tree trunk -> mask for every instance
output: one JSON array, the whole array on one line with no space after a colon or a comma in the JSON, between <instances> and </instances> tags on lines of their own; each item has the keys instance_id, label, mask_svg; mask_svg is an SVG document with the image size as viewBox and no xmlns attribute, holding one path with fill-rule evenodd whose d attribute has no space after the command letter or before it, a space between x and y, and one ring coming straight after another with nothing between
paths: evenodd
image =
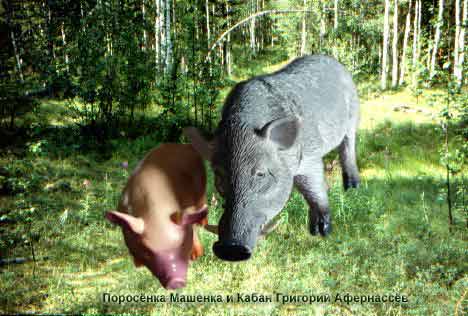
<instances>
[{"instance_id":1,"label":"tree trunk","mask_svg":"<svg viewBox=\"0 0 468 316\"><path fill-rule=\"evenodd\" d=\"M252 18L250 22L250 45L251 49L255 54L256 49L255 44L255 18ZM254 7L254 0L252 0L251 7L252 13L253 15L256 11Z\"/></svg>"},{"instance_id":2,"label":"tree trunk","mask_svg":"<svg viewBox=\"0 0 468 316\"><path fill-rule=\"evenodd\" d=\"M392 88L396 87L398 83L398 0L394 0L393 26L393 30L392 51Z\"/></svg>"},{"instance_id":3,"label":"tree trunk","mask_svg":"<svg viewBox=\"0 0 468 316\"><path fill-rule=\"evenodd\" d=\"M15 55L16 67L17 72L21 82L23 83L24 82L24 78L22 70L20 54L19 56L19 50L17 46L16 38L14 33L14 29L12 23L13 10L11 4L10 0L4 0L3 2L3 6L6 11L6 23L9 30L10 40L13 47L14 55Z\"/></svg>"},{"instance_id":4,"label":"tree trunk","mask_svg":"<svg viewBox=\"0 0 468 316\"><path fill-rule=\"evenodd\" d=\"M453 73L455 77L457 74L458 67L459 47L460 23L460 0L456 0L455 3L455 24L456 26L454 40L454 54L453 52L454 58L454 64Z\"/></svg>"},{"instance_id":5,"label":"tree trunk","mask_svg":"<svg viewBox=\"0 0 468 316\"><path fill-rule=\"evenodd\" d=\"M416 0L415 7L414 27L413 46L413 59L412 64L413 68L412 81L415 88L418 84L418 75L419 71L417 68L419 63L419 59L421 47L421 42L420 38L421 30L421 17L422 5L421 0Z\"/></svg>"},{"instance_id":6,"label":"tree trunk","mask_svg":"<svg viewBox=\"0 0 468 316\"><path fill-rule=\"evenodd\" d=\"M231 43L230 38L230 34L228 34L227 39L225 42L226 48L225 56L226 60L226 67L227 75L230 76L231 76L232 72L232 66L231 61L232 63L231 56L231 52L230 47ZM230 25L229 4L229 3L230 2L226 1L226 12L227 26L229 29Z\"/></svg>"},{"instance_id":7,"label":"tree trunk","mask_svg":"<svg viewBox=\"0 0 468 316\"><path fill-rule=\"evenodd\" d=\"M206 20L207 38L207 46L209 50L210 44L211 35L210 32L210 27L209 10L209 1L207 0L205 0L206 14Z\"/></svg>"},{"instance_id":8,"label":"tree trunk","mask_svg":"<svg viewBox=\"0 0 468 316\"><path fill-rule=\"evenodd\" d=\"M301 40L301 44L300 55L303 56L305 55L306 41L306 12L304 12L302 20L302 29ZM304 0L303 3L303 9L306 10L307 2L307 0Z\"/></svg>"},{"instance_id":9,"label":"tree trunk","mask_svg":"<svg viewBox=\"0 0 468 316\"><path fill-rule=\"evenodd\" d=\"M463 3L462 24L458 32L458 37L455 38L458 48L454 53L459 56L456 57L456 62L454 66L454 74L456 78L458 85L461 85L463 81L463 72L465 49L464 45L465 43L465 34L466 26L467 22L468 0L464 0ZM458 25L461 19L458 19L457 27ZM460 10L458 8L458 15ZM459 8L459 3L457 5ZM459 0L456 1L459 2Z\"/></svg>"},{"instance_id":10,"label":"tree trunk","mask_svg":"<svg viewBox=\"0 0 468 316\"><path fill-rule=\"evenodd\" d=\"M337 30L338 26L338 0L334 0L334 29Z\"/></svg>"},{"instance_id":11,"label":"tree trunk","mask_svg":"<svg viewBox=\"0 0 468 316\"><path fill-rule=\"evenodd\" d=\"M386 89L387 79L387 66L388 48L389 26L389 14L390 0L385 0L384 22L383 38L382 53L381 77L381 89L384 90Z\"/></svg>"},{"instance_id":12,"label":"tree trunk","mask_svg":"<svg viewBox=\"0 0 468 316\"><path fill-rule=\"evenodd\" d=\"M415 3L414 12L413 31L413 49L412 60L413 72L415 68L417 60L417 43L419 39L418 36L418 14L419 4L419 0L416 0Z\"/></svg>"},{"instance_id":13,"label":"tree trunk","mask_svg":"<svg viewBox=\"0 0 468 316\"><path fill-rule=\"evenodd\" d=\"M46 12L45 21L46 25L45 30L46 28L47 38L47 51L48 61L49 65L53 72L54 73L56 73L55 60L55 53L53 40L52 33L52 25L51 27L52 19L52 15L49 3L49 0L45 0L43 4L44 12ZM47 75L49 76L51 75L49 70L47 70Z\"/></svg>"},{"instance_id":14,"label":"tree trunk","mask_svg":"<svg viewBox=\"0 0 468 316\"><path fill-rule=\"evenodd\" d=\"M165 51L166 54L165 57L165 69L166 73L171 73L173 61L172 54L173 54L172 50L173 46L171 34L171 0L163 0L163 2L167 2L165 4Z\"/></svg>"},{"instance_id":15,"label":"tree trunk","mask_svg":"<svg viewBox=\"0 0 468 316\"><path fill-rule=\"evenodd\" d=\"M142 0L142 16L143 34L143 38L142 51L146 51L147 47L147 34L145 26L146 15L145 0Z\"/></svg>"},{"instance_id":16,"label":"tree trunk","mask_svg":"<svg viewBox=\"0 0 468 316\"><path fill-rule=\"evenodd\" d=\"M161 39L160 34L161 30L160 23L161 19L160 0L154 0L155 10L154 30L155 54L155 78L157 78L160 67L161 45Z\"/></svg>"},{"instance_id":17,"label":"tree trunk","mask_svg":"<svg viewBox=\"0 0 468 316\"><path fill-rule=\"evenodd\" d=\"M322 50L324 39L326 33L326 29L325 10L325 2L322 2L322 6L320 8L320 32L319 36L320 40L320 51Z\"/></svg>"},{"instance_id":18,"label":"tree trunk","mask_svg":"<svg viewBox=\"0 0 468 316\"><path fill-rule=\"evenodd\" d=\"M68 54L66 50L67 49L66 46L67 46L65 33L64 28L64 22L62 22L61 26L61 30L62 40L64 52L64 56L66 67L66 72L69 73L69 59Z\"/></svg>"},{"instance_id":19,"label":"tree trunk","mask_svg":"<svg viewBox=\"0 0 468 316\"><path fill-rule=\"evenodd\" d=\"M403 84L404 80L405 73L406 67L406 53L408 40L411 27L411 9L412 1L410 0L408 6L408 10L406 18L405 31L403 44L401 61L400 68L400 72L399 85Z\"/></svg>"},{"instance_id":20,"label":"tree trunk","mask_svg":"<svg viewBox=\"0 0 468 316\"><path fill-rule=\"evenodd\" d=\"M439 7L438 16L434 38L434 45L432 51L432 55L430 65L430 79L432 79L435 75L436 56L438 51L438 47L440 39L441 28L443 24L443 16L444 4L444 0L439 0Z\"/></svg>"},{"instance_id":21,"label":"tree trunk","mask_svg":"<svg viewBox=\"0 0 468 316\"><path fill-rule=\"evenodd\" d=\"M417 61L418 61L421 54L421 25L422 7L422 1L420 0L418 0L419 4L418 11L418 22L417 27L418 31L417 40L417 55L416 53Z\"/></svg>"}]
</instances>

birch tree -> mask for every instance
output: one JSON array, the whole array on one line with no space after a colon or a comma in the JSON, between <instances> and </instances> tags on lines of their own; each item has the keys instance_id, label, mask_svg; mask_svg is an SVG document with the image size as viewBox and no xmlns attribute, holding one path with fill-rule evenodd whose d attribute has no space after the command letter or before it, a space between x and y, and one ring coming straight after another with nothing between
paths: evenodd
<instances>
[{"instance_id":1,"label":"birch tree","mask_svg":"<svg viewBox=\"0 0 468 316\"><path fill-rule=\"evenodd\" d=\"M337 30L338 28L338 0L334 0L334 29Z\"/></svg>"},{"instance_id":2,"label":"birch tree","mask_svg":"<svg viewBox=\"0 0 468 316\"><path fill-rule=\"evenodd\" d=\"M408 4L408 11L406 17L405 30L403 44L401 60L400 67L400 72L399 85L403 84L406 68L406 57L407 45L410 31L411 27L411 11L412 1L410 0Z\"/></svg>"},{"instance_id":3,"label":"birch tree","mask_svg":"<svg viewBox=\"0 0 468 316\"><path fill-rule=\"evenodd\" d=\"M416 0L415 3L414 12L413 31L413 43L412 58L412 62L413 70L416 66L417 56L417 52L418 32L418 14L419 4L419 0Z\"/></svg>"},{"instance_id":4,"label":"birch tree","mask_svg":"<svg viewBox=\"0 0 468 316\"><path fill-rule=\"evenodd\" d=\"M16 69L21 82L23 83L24 79L19 52L12 22L12 17L13 13L11 4L10 0L4 0L3 5L6 10L6 19L7 25L9 29L9 33L10 39L14 52L16 64Z\"/></svg>"},{"instance_id":5,"label":"birch tree","mask_svg":"<svg viewBox=\"0 0 468 316\"><path fill-rule=\"evenodd\" d=\"M231 37L229 33L225 42L225 59L227 75L231 77L232 72L232 68L231 51L230 47L231 43ZM229 28L231 23L230 18L231 20L230 16L229 11L230 13L229 1L226 0L226 4L225 9L226 7L226 13L227 27Z\"/></svg>"},{"instance_id":6,"label":"birch tree","mask_svg":"<svg viewBox=\"0 0 468 316\"><path fill-rule=\"evenodd\" d=\"M396 87L398 83L398 0L394 0L394 4L393 25L393 30L392 51L392 88Z\"/></svg>"},{"instance_id":7,"label":"birch tree","mask_svg":"<svg viewBox=\"0 0 468 316\"><path fill-rule=\"evenodd\" d=\"M432 55L430 65L430 79L432 79L435 75L436 55L437 57L438 48L440 40L441 28L443 25L443 16L444 4L444 0L439 0L438 16L436 24L436 28L434 38L434 45L432 51Z\"/></svg>"},{"instance_id":8,"label":"birch tree","mask_svg":"<svg viewBox=\"0 0 468 316\"><path fill-rule=\"evenodd\" d=\"M306 12L304 12L302 20L302 27L301 40L301 44L300 55L303 56L305 55L306 41L306 35L307 37L306 30ZM307 4L307 0L304 0L303 3L303 9L306 10Z\"/></svg>"},{"instance_id":9,"label":"birch tree","mask_svg":"<svg viewBox=\"0 0 468 316\"><path fill-rule=\"evenodd\" d=\"M467 4L468 0L463 0L463 6L462 17L460 20L460 0L456 0L456 6L455 10L456 18L456 26L454 54L454 75L459 85L462 83L463 77L463 69L465 50L464 46L465 42L465 32L467 21Z\"/></svg>"},{"instance_id":10,"label":"birch tree","mask_svg":"<svg viewBox=\"0 0 468 316\"><path fill-rule=\"evenodd\" d=\"M143 42L142 49L144 52L147 48L147 32L145 26L146 17L146 13L145 0L142 0L142 14L143 32Z\"/></svg>"},{"instance_id":11,"label":"birch tree","mask_svg":"<svg viewBox=\"0 0 468 316\"><path fill-rule=\"evenodd\" d=\"M421 0L416 0L415 5L414 15L413 45L413 54L412 63L413 73L412 77L413 85L417 86L417 65L418 65L421 46L420 36L421 30Z\"/></svg>"},{"instance_id":12,"label":"birch tree","mask_svg":"<svg viewBox=\"0 0 468 316\"><path fill-rule=\"evenodd\" d=\"M172 68L173 58L173 45L171 33L171 14L172 8L171 4L172 4L171 0L161 0L164 4L165 12L164 34L165 44L165 72L169 74Z\"/></svg>"},{"instance_id":13,"label":"birch tree","mask_svg":"<svg viewBox=\"0 0 468 316\"><path fill-rule=\"evenodd\" d=\"M456 26L454 40L454 67L453 72L454 76L456 76L458 64L458 59L459 55L458 53L459 49L459 45L460 25L460 0L455 0L455 24Z\"/></svg>"},{"instance_id":14,"label":"birch tree","mask_svg":"<svg viewBox=\"0 0 468 316\"><path fill-rule=\"evenodd\" d=\"M418 16L417 27L418 31L417 40L417 59L418 61L421 54L421 25L422 7L422 2L421 0L417 0L419 1L418 12Z\"/></svg>"},{"instance_id":15,"label":"birch tree","mask_svg":"<svg viewBox=\"0 0 468 316\"><path fill-rule=\"evenodd\" d=\"M251 48L254 53L255 51L255 42L256 44L255 37L255 17L250 20L250 48ZM255 0L252 0L251 5L251 13L253 14L256 12L255 7Z\"/></svg>"},{"instance_id":16,"label":"birch tree","mask_svg":"<svg viewBox=\"0 0 468 316\"><path fill-rule=\"evenodd\" d=\"M210 22L209 5L209 1L207 0L205 0L206 14L206 20L207 38L207 46L209 49L211 37L210 30Z\"/></svg>"},{"instance_id":17,"label":"birch tree","mask_svg":"<svg viewBox=\"0 0 468 316\"><path fill-rule=\"evenodd\" d=\"M64 52L64 58L66 66L66 72L69 73L69 59L66 46L67 46L66 37L64 29L64 23L62 20L61 27L61 31L62 41Z\"/></svg>"},{"instance_id":18,"label":"birch tree","mask_svg":"<svg viewBox=\"0 0 468 316\"><path fill-rule=\"evenodd\" d=\"M326 33L326 23L325 10L326 10L325 6L325 2L322 2L320 8L320 31L319 36L320 40L319 45L320 43L320 50L322 49L325 35Z\"/></svg>"},{"instance_id":19,"label":"birch tree","mask_svg":"<svg viewBox=\"0 0 468 316\"><path fill-rule=\"evenodd\" d=\"M161 17L160 0L154 0L155 15L154 22L154 42L155 42L154 46L155 52L154 50L155 64L155 75L157 78L160 65L161 45Z\"/></svg>"},{"instance_id":20,"label":"birch tree","mask_svg":"<svg viewBox=\"0 0 468 316\"><path fill-rule=\"evenodd\" d=\"M386 89L387 79L387 68L388 48L389 26L389 14L390 0L385 0L384 19L383 39L382 52L381 75L381 89L384 90Z\"/></svg>"}]
</instances>

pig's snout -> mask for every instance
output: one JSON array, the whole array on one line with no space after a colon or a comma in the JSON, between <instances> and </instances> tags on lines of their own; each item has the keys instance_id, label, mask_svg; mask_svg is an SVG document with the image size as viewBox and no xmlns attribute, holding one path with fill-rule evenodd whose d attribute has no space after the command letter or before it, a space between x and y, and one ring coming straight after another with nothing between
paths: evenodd
<instances>
[{"instance_id":1,"label":"pig's snout","mask_svg":"<svg viewBox=\"0 0 468 316\"><path fill-rule=\"evenodd\" d=\"M154 275L158 278L162 286L167 289L176 289L180 288L185 287L186 283L187 272L188 266L188 257L182 256L176 252L172 252L158 253L156 256L156 260L151 264L150 269Z\"/></svg>"},{"instance_id":2,"label":"pig's snout","mask_svg":"<svg viewBox=\"0 0 468 316\"><path fill-rule=\"evenodd\" d=\"M240 242L234 241L217 241L213 246L213 251L217 257L223 260L232 261L241 261L246 260L250 258L252 254L252 250L249 246L241 244Z\"/></svg>"},{"instance_id":3,"label":"pig's snout","mask_svg":"<svg viewBox=\"0 0 468 316\"><path fill-rule=\"evenodd\" d=\"M185 279L177 278L172 278L164 285L163 286L167 289L176 289L185 287L186 283L186 281Z\"/></svg>"}]
</instances>

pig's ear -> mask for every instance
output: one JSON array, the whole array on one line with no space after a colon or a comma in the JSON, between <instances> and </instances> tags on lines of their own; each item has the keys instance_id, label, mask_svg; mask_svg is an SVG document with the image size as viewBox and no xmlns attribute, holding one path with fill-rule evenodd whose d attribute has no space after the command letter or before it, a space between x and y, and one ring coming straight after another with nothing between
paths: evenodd
<instances>
[{"instance_id":1,"label":"pig's ear","mask_svg":"<svg viewBox=\"0 0 468 316\"><path fill-rule=\"evenodd\" d=\"M137 234L139 234L143 233L144 229L144 221L140 218L138 218L128 214L116 211L108 211L106 214L106 218L112 223L116 224Z\"/></svg>"},{"instance_id":2,"label":"pig's ear","mask_svg":"<svg viewBox=\"0 0 468 316\"><path fill-rule=\"evenodd\" d=\"M270 140L278 146L280 150L288 149L294 145L298 137L300 125L300 123L297 118L293 117L286 117L271 121L259 130L256 132L260 136Z\"/></svg>"},{"instance_id":3,"label":"pig's ear","mask_svg":"<svg viewBox=\"0 0 468 316\"><path fill-rule=\"evenodd\" d=\"M205 159L209 161L213 161L212 160L214 149L214 141L207 141L201 134L197 128L193 127L187 127L183 129L183 133L190 141L192 145L199 154Z\"/></svg>"},{"instance_id":4,"label":"pig's ear","mask_svg":"<svg viewBox=\"0 0 468 316\"><path fill-rule=\"evenodd\" d=\"M203 208L195 213L185 214L181 215L179 211L171 215L171 220L175 223L182 226L196 224L203 225L207 223L206 219L208 214L208 210L206 206Z\"/></svg>"}]
</instances>

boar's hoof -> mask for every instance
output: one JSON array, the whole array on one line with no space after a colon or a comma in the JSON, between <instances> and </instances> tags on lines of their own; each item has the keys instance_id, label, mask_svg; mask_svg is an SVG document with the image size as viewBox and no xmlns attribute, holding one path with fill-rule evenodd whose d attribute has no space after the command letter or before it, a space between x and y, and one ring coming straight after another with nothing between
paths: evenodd
<instances>
[{"instance_id":1,"label":"boar's hoof","mask_svg":"<svg viewBox=\"0 0 468 316\"><path fill-rule=\"evenodd\" d=\"M316 235L326 236L330 234L332 230L332 226L330 217L328 214L324 216L321 216L311 223L309 229L311 234L315 236Z\"/></svg>"},{"instance_id":2,"label":"boar's hoof","mask_svg":"<svg viewBox=\"0 0 468 316\"><path fill-rule=\"evenodd\" d=\"M358 188L360 184L360 179L357 177L349 177L345 175L343 175L343 181L344 189L347 190L351 188Z\"/></svg>"}]
</instances>

